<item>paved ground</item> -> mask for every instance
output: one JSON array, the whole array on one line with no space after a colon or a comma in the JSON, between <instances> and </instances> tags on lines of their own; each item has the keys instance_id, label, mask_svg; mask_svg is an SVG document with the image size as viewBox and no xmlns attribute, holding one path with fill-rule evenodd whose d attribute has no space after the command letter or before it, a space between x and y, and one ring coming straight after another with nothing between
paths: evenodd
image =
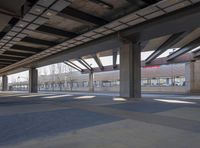
<instances>
[{"instance_id":1,"label":"paved ground","mask_svg":"<svg viewBox=\"0 0 200 148\"><path fill-rule=\"evenodd\" d=\"M170 148L200 148L200 96L168 95L154 95L145 94L140 101L128 101L123 98L119 98L114 94L107 94L101 95L97 93L90 94L72 93L41 93L37 94L15 93L3 92L5 93L0 93L0 147L3 148L85 148Z\"/></svg>"}]
</instances>

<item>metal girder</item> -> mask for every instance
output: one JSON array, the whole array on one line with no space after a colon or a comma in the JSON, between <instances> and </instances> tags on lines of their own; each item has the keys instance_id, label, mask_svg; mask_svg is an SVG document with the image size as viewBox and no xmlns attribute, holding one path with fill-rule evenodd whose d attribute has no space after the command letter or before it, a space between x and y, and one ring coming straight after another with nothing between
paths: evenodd
<instances>
[{"instance_id":1,"label":"metal girder","mask_svg":"<svg viewBox=\"0 0 200 148\"><path fill-rule=\"evenodd\" d=\"M93 70L91 66L84 60L81 58L80 58L76 60L86 68L91 71Z\"/></svg>"},{"instance_id":2,"label":"metal girder","mask_svg":"<svg viewBox=\"0 0 200 148\"><path fill-rule=\"evenodd\" d=\"M102 72L104 69L104 67L101 61L97 55L98 54L93 54L92 56L100 69Z\"/></svg>"},{"instance_id":3,"label":"metal girder","mask_svg":"<svg viewBox=\"0 0 200 148\"><path fill-rule=\"evenodd\" d=\"M36 31L38 31L44 33L55 35L64 37L68 38L72 38L78 35L75 33L63 30L62 30L55 28L43 25L40 26L40 27L35 30Z\"/></svg>"},{"instance_id":4,"label":"metal girder","mask_svg":"<svg viewBox=\"0 0 200 148\"><path fill-rule=\"evenodd\" d=\"M28 57L32 55L34 55L29 53L24 53L12 51L6 51L2 54L5 54L13 56L18 56L22 57L20 56L24 57Z\"/></svg>"},{"instance_id":5,"label":"metal girder","mask_svg":"<svg viewBox=\"0 0 200 148\"><path fill-rule=\"evenodd\" d=\"M109 22L101 18L99 18L97 17L86 13L75 9L70 7L66 7L65 9L61 11L58 15L62 17L74 20L80 22L84 24L95 25L100 26L104 25L108 23Z\"/></svg>"},{"instance_id":6,"label":"metal girder","mask_svg":"<svg viewBox=\"0 0 200 148\"><path fill-rule=\"evenodd\" d=\"M37 48L29 47L15 44L15 45L11 47L11 49L15 49L25 51L35 52L35 53L43 51L45 49Z\"/></svg>"},{"instance_id":7,"label":"metal girder","mask_svg":"<svg viewBox=\"0 0 200 148\"><path fill-rule=\"evenodd\" d=\"M118 51L114 50L113 51L113 69L116 69L117 67L117 59Z\"/></svg>"},{"instance_id":8,"label":"metal girder","mask_svg":"<svg viewBox=\"0 0 200 148\"><path fill-rule=\"evenodd\" d=\"M169 61L174 59L186 53L191 50L200 45L200 37L198 38L195 40L194 40L183 47L171 54L167 57L168 62Z\"/></svg>"},{"instance_id":9,"label":"metal girder","mask_svg":"<svg viewBox=\"0 0 200 148\"><path fill-rule=\"evenodd\" d=\"M83 69L82 69L78 66L70 61L64 61L65 64L81 72L83 72Z\"/></svg>"},{"instance_id":10,"label":"metal girder","mask_svg":"<svg viewBox=\"0 0 200 148\"><path fill-rule=\"evenodd\" d=\"M163 53L168 49L181 40L187 35L190 33L188 32L180 32L182 33L178 33L174 34L157 49L145 60L147 65L148 64L151 62Z\"/></svg>"},{"instance_id":11,"label":"metal girder","mask_svg":"<svg viewBox=\"0 0 200 148\"><path fill-rule=\"evenodd\" d=\"M24 42L26 42L36 44L42 45L53 46L57 44L58 43L56 43L52 41L48 41L34 38L28 37L26 37L21 40Z\"/></svg>"}]
</instances>

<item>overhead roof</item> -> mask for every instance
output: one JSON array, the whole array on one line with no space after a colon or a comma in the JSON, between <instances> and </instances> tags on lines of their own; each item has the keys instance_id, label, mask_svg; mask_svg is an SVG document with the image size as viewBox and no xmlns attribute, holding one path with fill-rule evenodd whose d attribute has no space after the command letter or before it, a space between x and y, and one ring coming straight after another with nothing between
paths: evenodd
<instances>
[{"instance_id":1,"label":"overhead roof","mask_svg":"<svg viewBox=\"0 0 200 148\"><path fill-rule=\"evenodd\" d=\"M30 63L68 49L108 35L133 26L152 19L195 4L200 0L165 0L161 1L157 0L137 0L133 1L129 0L57 0L11 0L13 1L2 0L0 3L0 15L2 15L0 23L0 72L12 69L17 67L26 65ZM157 39L160 43L165 41L171 35ZM151 44L153 45L146 46L144 50L150 50L149 48L160 46Z\"/></svg>"}]
</instances>

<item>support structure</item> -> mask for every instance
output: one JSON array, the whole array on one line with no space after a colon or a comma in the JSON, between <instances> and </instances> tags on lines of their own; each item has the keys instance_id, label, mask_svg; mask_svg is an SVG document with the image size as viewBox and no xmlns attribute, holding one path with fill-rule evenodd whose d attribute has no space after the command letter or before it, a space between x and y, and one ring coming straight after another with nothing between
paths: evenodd
<instances>
[{"instance_id":1,"label":"support structure","mask_svg":"<svg viewBox=\"0 0 200 148\"><path fill-rule=\"evenodd\" d=\"M200 61L195 61L197 62L192 62L186 63L185 68L185 78L186 92L189 93L199 93L200 91L200 80L199 76L200 68L199 69L200 65Z\"/></svg>"},{"instance_id":2,"label":"support structure","mask_svg":"<svg viewBox=\"0 0 200 148\"><path fill-rule=\"evenodd\" d=\"M94 84L93 83L94 79L94 75L92 71L89 73L89 92L94 92Z\"/></svg>"},{"instance_id":3,"label":"support structure","mask_svg":"<svg viewBox=\"0 0 200 148\"><path fill-rule=\"evenodd\" d=\"M125 41L120 50L120 96L123 97L132 98L137 99L141 97L141 71L140 50L139 44L135 44L130 41L126 42Z\"/></svg>"},{"instance_id":4,"label":"support structure","mask_svg":"<svg viewBox=\"0 0 200 148\"><path fill-rule=\"evenodd\" d=\"M186 63L185 66L185 80L186 92L189 93L190 93L193 87L194 77L193 76L194 72L193 74L194 68L194 63L192 62L188 62L190 63Z\"/></svg>"},{"instance_id":5,"label":"support structure","mask_svg":"<svg viewBox=\"0 0 200 148\"><path fill-rule=\"evenodd\" d=\"M37 93L38 91L38 72L36 68L30 68L29 71L29 93Z\"/></svg>"},{"instance_id":6,"label":"support structure","mask_svg":"<svg viewBox=\"0 0 200 148\"><path fill-rule=\"evenodd\" d=\"M3 75L2 78L2 91L7 91L8 89L8 79L7 75Z\"/></svg>"}]
</instances>

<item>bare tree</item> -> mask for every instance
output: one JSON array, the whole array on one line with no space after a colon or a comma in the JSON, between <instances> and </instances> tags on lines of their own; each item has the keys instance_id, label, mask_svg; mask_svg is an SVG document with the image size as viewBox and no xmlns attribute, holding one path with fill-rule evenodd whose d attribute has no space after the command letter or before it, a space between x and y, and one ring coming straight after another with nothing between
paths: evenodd
<instances>
[{"instance_id":1,"label":"bare tree","mask_svg":"<svg viewBox=\"0 0 200 148\"><path fill-rule=\"evenodd\" d=\"M64 83L63 80L63 74L62 76L63 70L63 65L61 63L57 63L59 64L56 64L58 72L58 74L56 74L56 81L59 87L60 91L62 91L62 87Z\"/></svg>"},{"instance_id":2,"label":"bare tree","mask_svg":"<svg viewBox=\"0 0 200 148\"><path fill-rule=\"evenodd\" d=\"M55 72L56 68L54 63L53 65L50 65L49 68L51 78L50 82L52 90L54 91L55 87L54 89L55 85L55 74L56 70Z\"/></svg>"},{"instance_id":3,"label":"bare tree","mask_svg":"<svg viewBox=\"0 0 200 148\"><path fill-rule=\"evenodd\" d=\"M73 85L74 81L72 77L72 75L73 69L69 66L68 65L66 71L66 75L67 79L66 77L67 83L69 82L70 86L70 91L74 90L73 89Z\"/></svg>"}]
</instances>

